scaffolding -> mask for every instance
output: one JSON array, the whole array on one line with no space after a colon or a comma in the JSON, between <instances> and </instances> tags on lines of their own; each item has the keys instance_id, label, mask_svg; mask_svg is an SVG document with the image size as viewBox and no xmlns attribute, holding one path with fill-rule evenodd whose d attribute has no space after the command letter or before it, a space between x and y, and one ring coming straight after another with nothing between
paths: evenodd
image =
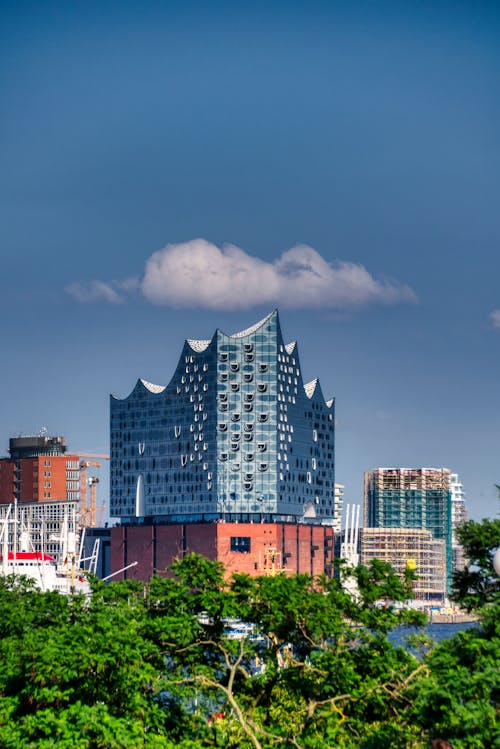
<instances>
[{"instance_id":1,"label":"scaffolding","mask_svg":"<svg viewBox=\"0 0 500 749\"><path fill-rule=\"evenodd\" d=\"M444 539L435 539L429 530L410 528L366 528L362 531L361 554L361 563L365 565L370 563L373 558L391 564L402 580L409 569L415 572L415 579L412 585L414 599L422 601L443 601L446 594L447 569L446 560L446 545Z\"/></svg>"},{"instance_id":2,"label":"scaffolding","mask_svg":"<svg viewBox=\"0 0 500 749\"><path fill-rule=\"evenodd\" d=\"M273 546L265 547L264 553L259 552L259 570L261 574L270 576L283 572L282 555L280 551Z\"/></svg>"},{"instance_id":3,"label":"scaffolding","mask_svg":"<svg viewBox=\"0 0 500 749\"><path fill-rule=\"evenodd\" d=\"M444 540L446 551L447 587L449 591L451 584L452 558L452 499L450 470L445 468L379 468L364 474L364 528L423 529L431 532L433 539Z\"/></svg>"}]
</instances>

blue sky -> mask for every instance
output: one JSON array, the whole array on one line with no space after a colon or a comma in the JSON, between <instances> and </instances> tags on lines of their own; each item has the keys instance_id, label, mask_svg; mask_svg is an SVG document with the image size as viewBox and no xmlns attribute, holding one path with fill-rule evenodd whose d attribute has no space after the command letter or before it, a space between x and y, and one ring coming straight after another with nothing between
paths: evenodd
<instances>
[{"instance_id":1,"label":"blue sky","mask_svg":"<svg viewBox=\"0 0 500 749\"><path fill-rule=\"evenodd\" d=\"M138 3L3 3L0 13L0 149L2 365L0 369L0 449L6 451L9 436L46 429L66 436L72 449L100 452L108 449L108 394L126 396L139 376L165 385L172 375L184 338L207 338L218 327L229 333L245 328L278 305L285 338L298 341L304 377L319 377L325 397L335 396L337 412L337 479L346 484L346 501L361 502L363 471L380 466L446 466L461 474L472 518L498 512L494 482L500 483L499 365L500 329L500 9L493 3L259 3Z\"/></svg>"}]
</instances>

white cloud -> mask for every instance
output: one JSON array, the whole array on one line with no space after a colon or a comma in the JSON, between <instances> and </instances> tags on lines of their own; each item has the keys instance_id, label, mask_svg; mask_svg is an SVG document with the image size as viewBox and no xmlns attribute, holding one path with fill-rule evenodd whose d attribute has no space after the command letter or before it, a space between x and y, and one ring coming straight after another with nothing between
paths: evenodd
<instances>
[{"instance_id":1,"label":"white cloud","mask_svg":"<svg viewBox=\"0 0 500 749\"><path fill-rule=\"evenodd\" d=\"M491 323L494 328L500 329L500 311L498 308L497 310L493 310L490 314L489 318Z\"/></svg>"},{"instance_id":2,"label":"white cloud","mask_svg":"<svg viewBox=\"0 0 500 749\"><path fill-rule=\"evenodd\" d=\"M299 245L285 252L273 263L253 257L234 245L226 245L220 248L203 239L196 239L184 243L172 244L155 253L147 260L142 285L142 293L150 302L178 307L201 307L213 309L232 309L252 307L265 304L287 308L326 307L340 309L376 303L391 304L401 302L416 302L416 295L409 287L390 280L377 280L361 265L341 261L331 264L312 248L306 245Z\"/></svg>"},{"instance_id":3,"label":"white cloud","mask_svg":"<svg viewBox=\"0 0 500 749\"><path fill-rule=\"evenodd\" d=\"M87 282L76 282L69 285L64 290L80 302L87 303L91 303L103 301L112 304L118 304L124 302L124 297L122 292L129 292L138 288L140 282L136 279L128 279L121 281L104 282L99 280L94 280Z\"/></svg>"},{"instance_id":4,"label":"white cloud","mask_svg":"<svg viewBox=\"0 0 500 749\"><path fill-rule=\"evenodd\" d=\"M203 239L195 239L183 243L171 244L153 254L147 259L142 280L130 279L123 281L74 283L65 290L80 302L93 302L102 301L114 304L122 302L125 293L139 289L147 300L156 304L177 307L198 307L210 309L242 309L262 305L285 308L319 308L343 311L370 304L392 304L418 301L410 287L389 279L376 279L363 265L342 261L328 262L314 249L306 245L298 245L284 252L273 262L264 261L231 244L225 245L221 248Z\"/></svg>"}]
</instances>

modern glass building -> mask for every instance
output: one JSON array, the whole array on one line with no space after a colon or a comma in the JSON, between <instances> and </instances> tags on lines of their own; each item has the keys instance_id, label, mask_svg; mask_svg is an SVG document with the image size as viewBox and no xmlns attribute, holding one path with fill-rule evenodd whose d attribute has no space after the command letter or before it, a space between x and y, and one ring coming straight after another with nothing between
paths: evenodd
<instances>
[{"instance_id":1,"label":"modern glass building","mask_svg":"<svg viewBox=\"0 0 500 749\"><path fill-rule=\"evenodd\" d=\"M324 401L318 379L304 385L296 343L285 344L276 310L252 327L231 336L217 330L211 340L186 340L173 378L167 386L156 385L140 379L129 396L123 399L111 397L111 516L121 518L122 523L187 523L222 519L228 522L288 522L333 523L335 514L334 433L334 400Z\"/></svg>"}]
</instances>

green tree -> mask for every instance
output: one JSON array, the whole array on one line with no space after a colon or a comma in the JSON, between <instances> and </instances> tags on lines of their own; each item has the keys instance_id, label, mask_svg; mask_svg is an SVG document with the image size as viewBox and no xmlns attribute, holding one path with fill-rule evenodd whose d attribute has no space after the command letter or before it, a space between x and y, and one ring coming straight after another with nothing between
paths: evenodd
<instances>
[{"instance_id":1,"label":"green tree","mask_svg":"<svg viewBox=\"0 0 500 749\"><path fill-rule=\"evenodd\" d=\"M378 738L392 735L393 746L401 746L408 736L416 737L411 727L404 722L405 693L423 666L405 650L391 646L385 636L387 631L403 622L423 620L416 612L395 611L373 605L378 598L407 599L410 591L388 567L375 563L368 568L355 570L360 582L360 596L355 601L344 591L338 580L286 574L257 578L237 574L228 582L224 580L222 568L213 568L209 586L203 583L205 576L198 574L199 567L212 564L199 558L186 558L174 567L178 583L192 591L189 610L196 615L199 628L193 641L181 640L169 626L162 644L168 654L164 689L179 712L188 704L186 687L196 690L198 711L207 723L211 714L223 714L225 718L212 721L213 735L222 747L376 747ZM251 632L234 640L223 626L229 617L252 626ZM165 586L170 596L174 582L156 580L155 587Z\"/></svg>"},{"instance_id":2,"label":"green tree","mask_svg":"<svg viewBox=\"0 0 500 749\"><path fill-rule=\"evenodd\" d=\"M353 571L358 580L359 596L351 598L338 580L286 574L257 578L237 574L228 580L221 565L196 555L188 555L173 564L169 574L145 584L131 581L106 585L96 580L91 598L33 592L25 582L0 581L0 746L12 749L168 748L237 747L244 749L333 748L418 747L425 730L408 717L409 696L426 667L405 649L392 646L386 638L387 631L401 623L422 621L417 614L378 606L380 600L407 600L410 587L387 566L377 562Z\"/></svg>"},{"instance_id":3,"label":"green tree","mask_svg":"<svg viewBox=\"0 0 500 749\"><path fill-rule=\"evenodd\" d=\"M457 531L458 538L464 548L467 560L464 570L455 573L453 583L454 587L453 596L454 600L469 611L476 611L488 604L498 600L500 593L500 581L493 569L493 556L495 551L500 545L500 518L494 519L484 519L480 522L468 521Z\"/></svg>"},{"instance_id":4,"label":"green tree","mask_svg":"<svg viewBox=\"0 0 500 749\"><path fill-rule=\"evenodd\" d=\"M479 617L478 626L472 627L443 642L431 650L426 659L427 671L416 685L412 698L412 710L415 721L428 736L438 736L450 740L454 749L500 749L500 583L492 568L493 553L500 544L500 520L486 519L480 522L469 521L457 532L464 548L468 563L464 571L454 576L453 599L470 611L474 611Z\"/></svg>"}]
</instances>

